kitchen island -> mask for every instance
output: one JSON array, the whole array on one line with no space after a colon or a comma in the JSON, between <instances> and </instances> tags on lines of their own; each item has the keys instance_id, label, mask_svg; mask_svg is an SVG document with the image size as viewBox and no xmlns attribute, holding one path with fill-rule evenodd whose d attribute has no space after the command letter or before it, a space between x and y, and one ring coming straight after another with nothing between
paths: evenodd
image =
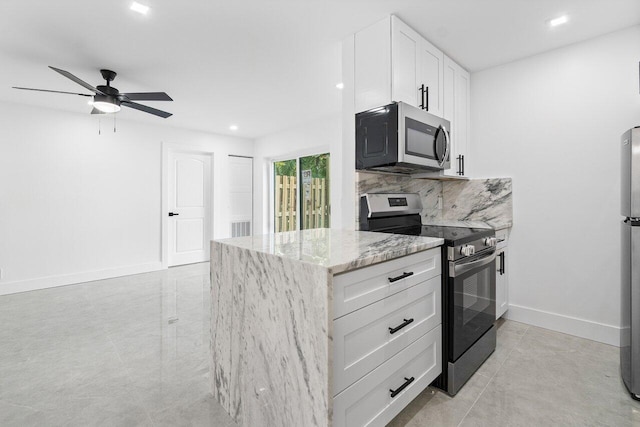
<instances>
[{"instance_id":1,"label":"kitchen island","mask_svg":"<svg viewBox=\"0 0 640 427\"><path fill-rule=\"evenodd\" d=\"M211 294L212 298L211 333L211 379L213 396L240 426L327 426L332 424L334 388L333 334L334 304L334 277L376 264L393 265L395 258L409 259L414 254L441 246L443 239L356 231L316 229L229 239L211 242ZM439 255L430 264L434 274L439 274ZM403 283L408 278L396 282L401 290ZM406 286L419 287L407 282Z\"/></svg>"}]
</instances>

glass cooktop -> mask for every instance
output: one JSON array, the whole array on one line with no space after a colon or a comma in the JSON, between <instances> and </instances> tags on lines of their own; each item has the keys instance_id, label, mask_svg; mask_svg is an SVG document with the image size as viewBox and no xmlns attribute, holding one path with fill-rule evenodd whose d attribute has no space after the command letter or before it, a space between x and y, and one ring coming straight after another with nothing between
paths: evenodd
<instances>
[{"instance_id":1,"label":"glass cooktop","mask_svg":"<svg viewBox=\"0 0 640 427\"><path fill-rule=\"evenodd\" d=\"M388 229L379 231L396 234L423 236L427 237L444 238L446 246L454 246L473 241L480 238L496 235L493 229L480 228L460 227L425 225L421 226L413 226Z\"/></svg>"}]
</instances>

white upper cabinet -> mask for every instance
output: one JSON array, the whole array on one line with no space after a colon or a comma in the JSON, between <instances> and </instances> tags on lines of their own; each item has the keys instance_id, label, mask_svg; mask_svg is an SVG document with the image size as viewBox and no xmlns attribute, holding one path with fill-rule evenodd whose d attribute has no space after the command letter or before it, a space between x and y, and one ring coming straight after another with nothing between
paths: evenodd
<instances>
[{"instance_id":1,"label":"white upper cabinet","mask_svg":"<svg viewBox=\"0 0 640 427\"><path fill-rule=\"evenodd\" d=\"M451 122L451 141L450 168L445 170L444 174L450 176L467 176L466 165L468 164L469 138L470 80L470 76L468 72L448 57L444 56L444 65L443 104L443 117Z\"/></svg>"},{"instance_id":2,"label":"white upper cabinet","mask_svg":"<svg viewBox=\"0 0 640 427\"><path fill-rule=\"evenodd\" d=\"M391 70L393 80L391 85L392 97L390 100L405 102L414 106L419 106L419 97L416 83L419 78L419 53L421 49L421 37L409 27L393 16L391 22L392 29L391 36L391 57L392 59Z\"/></svg>"},{"instance_id":3,"label":"white upper cabinet","mask_svg":"<svg viewBox=\"0 0 640 427\"><path fill-rule=\"evenodd\" d=\"M439 117L443 117L443 86L444 54L394 15L379 22L357 33L355 37L355 100L356 112L360 112L396 101L402 101L425 110Z\"/></svg>"},{"instance_id":4,"label":"white upper cabinet","mask_svg":"<svg viewBox=\"0 0 640 427\"><path fill-rule=\"evenodd\" d=\"M391 54L390 21L389 17L355 34L355 62L354 77L355 107L356 113L391 103Z\"/></svg>"}]
</instances>

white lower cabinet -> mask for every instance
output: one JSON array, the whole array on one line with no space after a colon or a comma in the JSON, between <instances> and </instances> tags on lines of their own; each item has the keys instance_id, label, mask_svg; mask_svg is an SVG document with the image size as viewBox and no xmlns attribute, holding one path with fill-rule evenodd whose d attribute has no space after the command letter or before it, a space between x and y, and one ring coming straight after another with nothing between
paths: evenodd
<instances>
[{"instance_id":1,"label":"white lower cabinet","mask_svg":"<svg viewBox=\"0 0 640 427\"><path fill-rule=\"evenodd\" d=\"M440 374L442 369L441 324L432 330L339 394L334 398L333 413L333 423L334 427L384 426L390 421Z\"/></svg>"},{"instance_id":2,"label":"white lower cabinet","mask_svg":"<svg viewBox=\"0 0 640 427\"><path fill-rule=\"evenodd\" d=\"M509 271L508 264L508 243L509 229L496 231L496 238L498 239L496 265L496 319L502 317L508 309L509 305L509 288L508 275Z\"/></svg>"},{"instance_id":3,"label":"white lower cabinet","mask_svg":"<svg viewBox=\"0 0 640 427\"><path fill-rule=\"evenodd\" d=\"M440 247L428 250L335 276L333 280L334 289L333 352L332 376L333 390L333 425L353 427L364 426L384 426L436 378L442 372L441 293L441 264Z\"/></svg>"},{"instance_id":4,"label":"white lower cabinet","mask_svg":"<svg viewBox=\"0 0 640 427\"><path fill-rule=\"evenodd\" d=\"M441 277L438 276L335 320L333 336L334 348L334 395L338 393L427 332L441 324Z\"/></svg>"}]
</instances>

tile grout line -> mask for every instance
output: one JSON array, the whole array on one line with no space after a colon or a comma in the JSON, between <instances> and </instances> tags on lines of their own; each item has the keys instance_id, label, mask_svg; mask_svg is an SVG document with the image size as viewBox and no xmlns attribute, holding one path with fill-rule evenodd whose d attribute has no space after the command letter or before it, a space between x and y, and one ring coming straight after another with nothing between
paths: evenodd
<instances>
[{"instance_id":1,"label":"tile grout line","mask_svg":"<svg viewBox=\"0 0 640 427\"><path fill-rule=\"evenodd\" d=\"M508 360L510 356L520 343L531 327L528 324L525 331L517 342L511 350L507 355L494 374L492 375L487 383L480 393L471 406L457 425L457 427L460 427L468 415L491 383L504 364Z\"/></svg>"}]
</instances>

